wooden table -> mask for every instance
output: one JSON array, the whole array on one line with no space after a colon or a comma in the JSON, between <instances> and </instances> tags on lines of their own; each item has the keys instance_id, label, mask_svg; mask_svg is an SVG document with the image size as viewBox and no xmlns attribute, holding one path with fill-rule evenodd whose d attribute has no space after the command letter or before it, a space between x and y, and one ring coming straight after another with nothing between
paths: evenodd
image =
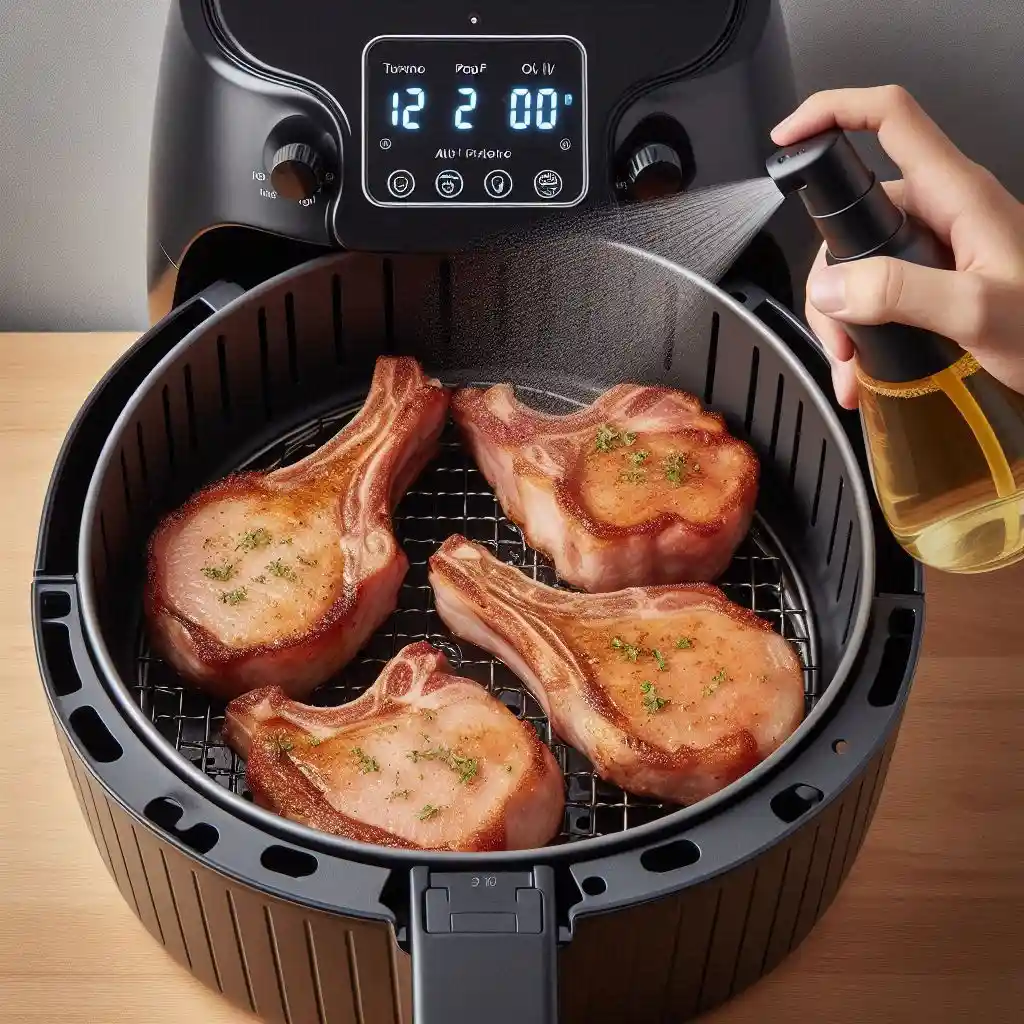
<instances>
[{"instance_id":1,"label":"wooden table","mask_svg":"<svg viewBox=\"0 0 1024 1024\"><path fill-rule=\"evenodd\" d=\"M973 578L931 576L925 653L875 824L846 886L812 937L772 976L708 1018L716 1022L817 1021L832 1023L1024 1021L1024 565L992 576ZM0 909L0 1021L167 1024L252 1021L203 987L162 952L122 901L87 833L55 742L35 664L29 620L28 589L41 499L62 437L86 394L134 335L0 335L0 518L6 554L0 580Z\"/></svg>"}]
</instances>

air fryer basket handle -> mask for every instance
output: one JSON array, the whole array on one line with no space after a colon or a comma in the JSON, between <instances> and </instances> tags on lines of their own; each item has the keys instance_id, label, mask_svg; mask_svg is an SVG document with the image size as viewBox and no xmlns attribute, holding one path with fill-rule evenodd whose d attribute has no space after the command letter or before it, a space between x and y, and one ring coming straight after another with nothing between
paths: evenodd
<instances>
[{"instance_id":1,"label":"air fryer basket handle","mask_svg":"<svg viewBox=\"0 0 1024 1024\"><path fill-rule=\"evenodd\" d=\"M555 875L550 867L501 872L435 871L418 866L411 871L410 916L414 1024L477 1024L484 1019L493 1024L555 1024L557 1018Z\"/></svg>"}]
</instances>

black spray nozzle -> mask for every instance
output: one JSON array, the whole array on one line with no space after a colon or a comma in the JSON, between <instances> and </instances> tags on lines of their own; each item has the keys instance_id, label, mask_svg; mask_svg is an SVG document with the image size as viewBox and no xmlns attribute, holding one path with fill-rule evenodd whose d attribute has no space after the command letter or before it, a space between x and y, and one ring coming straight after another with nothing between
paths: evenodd
<instances>
[{"instance_id":1,"label":"black spray nozzle","mask_svg":"<svg viewBox=\"0 0 1024 1024\"><path fill-rule=\"evenodd\" d=\"M866 255L884 244L898 231L903 222L903 214L888 197L874 175L857 153L846 134L841 129L831 129L779 150L766 162L767 172L784 195L798 194L827 244L829 251L836 260L849 260Z\"/></svg>"}]
</instances>

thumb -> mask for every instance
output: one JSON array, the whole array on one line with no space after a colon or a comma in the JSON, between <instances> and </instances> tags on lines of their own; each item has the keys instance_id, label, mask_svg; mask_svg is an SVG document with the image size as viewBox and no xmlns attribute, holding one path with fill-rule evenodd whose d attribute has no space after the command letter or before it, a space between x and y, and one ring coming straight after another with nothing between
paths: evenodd
<instances>
[{"instance_id":1,"label":"thumb","mask_svg":"<svg viewBox=\"0 0 1024 1024\"><path fill-rule=\"evenodd\" d=\"M916 326L944 335L964 344L970 344L977 336L985 315L982 280L974 275L963 272L939 270L887 257L875 257L845 264L829 266L816 270L808 282L808 298L815 308L832 318L846 323L872 325L894 322Z\"/></svg>"}]
</instances>

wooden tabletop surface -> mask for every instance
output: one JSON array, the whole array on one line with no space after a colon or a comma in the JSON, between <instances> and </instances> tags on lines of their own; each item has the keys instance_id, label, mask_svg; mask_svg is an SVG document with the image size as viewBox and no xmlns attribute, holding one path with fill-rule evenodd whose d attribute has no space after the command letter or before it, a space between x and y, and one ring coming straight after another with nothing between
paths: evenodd
<instances>
[{"instance_id":1,"label":"wooden tabletop surface","mask_svg":"<svg viewBox=\"0 0 1024 1024\"><path fill-rule=\"evenodd\" d=\"M773 975L706 1019L722 1024L806 1021L836 1023L1024 1021L1024 565L988 577L929 576L925 651L875 823L849 880L815 932ZM135 335L0 335L0 521L7 546L0 586L0 1011L2 1022L164 1024L253 1021L205 988L165 955L122 901L82 822L52 731L36 666L29 620L29 584L41 500L64 432L90 389Z\"/></svg>"}]
</instances>

